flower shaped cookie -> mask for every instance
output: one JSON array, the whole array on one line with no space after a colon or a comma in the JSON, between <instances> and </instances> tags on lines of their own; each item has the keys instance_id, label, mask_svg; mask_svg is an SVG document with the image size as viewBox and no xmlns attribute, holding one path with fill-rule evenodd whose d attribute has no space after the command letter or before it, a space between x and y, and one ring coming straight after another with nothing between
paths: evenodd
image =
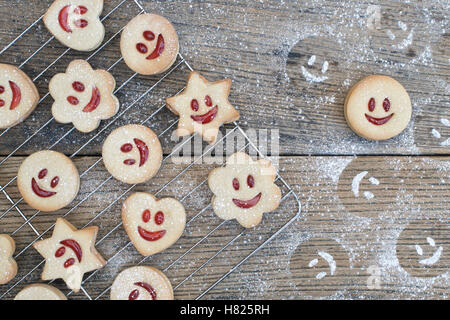
<instances>
[{"instance_id":1,"label":"flower shaped cookie","mask_svg":"<svg viewBox=\"0 0 450 320\"><path fill-rule=\"evenodd\" d=\"M82 132L90 132L96 129L99 125L101 120L105 120L112 117L118 112L120 104L118 100L113 94L116 85L115 80L111 74L104 70L93 70L89 63L83 60L74 60L69 65L65 73L61 73L54 76L51 80L49 86L49 91L55 101L52 107L52 113L57 122L64 123L73 123L76 129Z\"/></svg>"},{"instance_id":2,"label":"flower shaped cookie","mask_svg":"<svg viewBox=\"0 0 450 320\"><path fill-rule=\"evenodd\" d=\"M225 167L217 168L210 172L208 180L209 187L214 194L212 201L212 206L217 216L225 220L236 219L243 227L250 228L256 226L261 222L263 213L275 210L279 205L281 197L281 191L274 183L276 171L270 161L264 160L253 161L251 157L244 153L235 153L227 159Z\"/></svg>"},{"instance_id":3,"label":"flower shaped cookie","mask_svg":"<svg viewBox=\"0 0 450 320\"><path fill-rule=\"evenodd\" d=\"M17 265L15 261L12 256L15 250L15 243L13 239L8 235L2 234L0 237L0 285L8 283L12 279L14 278L17 273Z\"/></svg>"}]
</instances>

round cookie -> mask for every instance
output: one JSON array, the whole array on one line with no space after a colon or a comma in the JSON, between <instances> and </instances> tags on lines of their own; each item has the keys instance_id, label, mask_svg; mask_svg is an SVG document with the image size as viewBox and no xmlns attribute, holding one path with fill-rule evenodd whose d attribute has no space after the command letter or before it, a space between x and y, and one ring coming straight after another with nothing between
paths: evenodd
<instances>
[{"instance_id":1,"label":"round cookie","mask_svg":"<svg viewBox=\"0 0 450 320\"><path fill-rule=\"evenodd\" d=\"M174 244L180 237L184 230L186 222L186 217L185 210L182 204L175 199L170 198L158 199L149 193L138 192L133 194L123 203L122 210L122 218L125 230L136 248L142 255L149 256L162 251Z\"/></svg>"},{"instance_id":2,"label":"round cookie","mask_svg":"<svg viewBox=\"0 0 450 320\"><path fill-rule=\"evenodd\" d=\"M179 50L179 45L177 33L172 24L165 18L161 16L153 14L141 14L132 19L126 26L122 32L120 45L123 58L128 67L139 74L148 75L152 75L161 73L167 70L176 60Z\"/></svg>"},{"instance_id":3,"label":"round cookie","mask_svg":"<svg viewBox=\"0 0 450 320\"><path fill-rule=\"evenodd\" d=\"M63 154L55 151L46 150L32 154L24 160L19 169L17 177L17 183L19 191L26 202L35 209L46 212L56 211L66 206L71 203L78 193L80 183L78 170L70 159Z\"/></svg>"},{"instance_id":4,"label":"round cookie","mask_svg":"<svg viewBox=\"0 0 450 320\"><path fill-rule=\"evenodd\" d=\"M17 264L13 257L15 249L15 243L13 239L8 235L4 234L0 234L0 285L7 283L15 277L18 269Z\"/></svg>"},{"instance_id":5,"label":"round cookie","mask_svg":"<svg viewBox=\"0 0 450 320\"><path fill-rule=\"evenodd\" d=\"M169 280L162 272L152 267L144 266L135 266L127 269L121 272L116 278L112 286L111 291L110 300L173 300L173 290Z\"/></svg>"},{"instance_id":6,"label":"round cookie","mask_svg":"<svg viewBox=\"0 0 450 320\"><path fill-rule=\"evenodd\" d=\"M67 298L61 291L54 287L49 285L43 284L32 284L27 286L18 293L14 299L15 300L49 300L47 301L54 300L67 300Z\"/></svg>"},{"instance_id":7,"label":"round cookie","mask_svg":"<svg viewBox=\"0 0 450 320\"><path fill-rule=\"evenodd\" d=\"M102 153L104 163L106 168L113 177L125 183L132 184L142 183L147 181L157 173L162 163L162 148L159 140L156 134L150 129L141 125L127 125L116 129L108 136L103 145Z\"/></svg>"},{"instance_id":8,"label":"round cookie","mask_svg":"<svg viewBox=\"0 0 450 320\"><path fill-rule=\"evenodd\" d=\"M0 129L3 129L11 127L25 120L37 106L39 99L39 94L37 88L29 77L23 72L15 66L4 64L0 64Z\"/></svg>"},{"instance_id":9,"label":"round cookie","mask_svg":"<svg viewBox=\"0 0 450 320\"><path fill-rule=\"evenodd\" d=\"M407 127L412 115L412 108L410 99L408 94L402 85L397 81L391 77L380 75L373 75L365 78L353 86L346 97L344 111L347 122L353 131L362 137L371 140L387 140L401 133Z\"/></svg>"}]
</instances>

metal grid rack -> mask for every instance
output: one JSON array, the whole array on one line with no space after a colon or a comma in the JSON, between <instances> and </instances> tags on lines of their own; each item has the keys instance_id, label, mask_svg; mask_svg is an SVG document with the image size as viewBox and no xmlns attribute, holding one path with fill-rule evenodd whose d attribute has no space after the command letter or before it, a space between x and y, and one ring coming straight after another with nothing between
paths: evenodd
<instances>
[{"instance_id":1,"label":"metal grid rack","mask_svg":"<svg viewBox=\"0 0 450 320\"><path fill-rule=\"evenodd\" d=\"M281 176L277 173L276 183L283 188L282 203L290 198L296 206L282 224L274 230L268 238L255 245L251 252L245 254L240 261L232 266L222 275L202 290L196 298L200 299L204 296L282 232L286 228L297 219L301 210L300 200L292 189ZM37 236L15 255L15 259L23 255L36 241L40 240L54 228L54 223L44 231L40 233L33 224L33 220L39 216L40 210L28 217L24 214L18 205L22 203L23 197L15 201L5 189L17 179L17 175L1 187L0 190L10 204L9 208L0 214L0 220L14 209L25 221L11 233L12 237L27 225ZM96 134L80 146L69 158L73 158L109 127L124 115L131 108L140 101L178 68L183 65L192 71L193 69L180 53L179 58L173 67L169 70L141 95L131 103L126 106L122 106L118 114L100 127ZM224 141L230 134L241 134L245 139L246 143L240 151L252 149L257 153L259 157L264 157L256 145L237 123L232 123L232 129L214 144L210 146L177 174L174 178L162 186L154 195L157 196L203 158L213 151L215 146ZM217 250L205 261L174 286L174 292L229 248L238 239L252 231L240 229L238 234ZM230 221L223 221L203 236L162 270L166 272L175 266L184 258ZM137 185L131 185L85 224L80 229L92 224L133 189ZM0 161L0 167L34 137L51 123L55 119L51 118L31 134L8 155ZM42 260L24 275L18 279L13 279L6 290L1 294L0 299L5 297L43 264L46 260ZM60 217L66 217L74 211L114 177L109 176ZM85 276L82 285L81 292L89 299L100 299L109 291L110 285L94 297L84 287L102 268ZM137 14L146 13L141 4L136 0L123 0L103 17L102 21L108 18L118 9L127 2L134 2L139 10ZM0 55L11 47L42 20L42 15L10 43L0 51ZM121 33L124 26L119 31L107 40L96 50L85 59L89 60L95 56L107 45ZM20 69L55 38L52 36L26 59L19 65ZM62 54L44 68L33 80L34 82L72 49L66 49ZM102 238L97 241L96 246L103 242L121 227L123 223L119 223L106 233ZM190 142L196 135L192 136L178 146L168 155L164 157L163 163L167 162L183 145ZM107 265L133 244L129 240L126 245L122 247L107 260ZM186 228L211 207L209 204L194 215L187 221ZM72 127L53 143L48 149L52 149L76 129ZM146 124L165 108L165 104L156 109L153 113L140 123ZM186 199L207 182L206 178L179 201L184 203ZM101 157L79 175L81 179L102 161ZM138 73L134 73L115 90L114 94L124 88ZM174 127L178 121L173 121L159 134L159 138ZM120 57L107 70L111 70L124 59ZM147 261L150 257L144 257L137 264L139 265ZM39 100L39 104L49 96L48 92ZM1 137L11 129L5 129L0 133ZM66 296L73 295L69 291ZM111 284L114 279L110 279Z\"/></svg>"}]
</instances>

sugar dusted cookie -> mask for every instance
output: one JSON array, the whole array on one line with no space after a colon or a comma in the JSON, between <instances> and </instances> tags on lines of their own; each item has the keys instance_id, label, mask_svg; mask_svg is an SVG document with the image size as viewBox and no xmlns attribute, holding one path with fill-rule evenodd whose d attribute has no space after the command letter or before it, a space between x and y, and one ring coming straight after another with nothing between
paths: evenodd
<instances>
[{"instance_id":1,"label":"sugar dusted cookie","mask_svg":"<svg viewBox=\"0 0 450 320\"><path fill-rule=\"evenodd\" d=\"M412 115L412 108L410 99L408 94L402 85L397 81L391 77L380 75L373 75L365 78L352 87L347 96L345 103L344 109L346 120L353 131L362 137L372 140L387 140L401 133L407 127Z\"/></svg>"},{"instance_id":2,"label":"sugar dusted cookie","mask_svg":"<svg viewBox=\"0 0 450 320\"><path fill-rule=\"evenodd\" d=\"M154 268L146 266L138 266L129 268L121 272L116 278L112 286L110 300L173 300L173 290L169 279L160 271Z\"/></svg>"},{"instance_id":3,"label":"sugar dusted cookie","mask_svg":"<svg viewBox=\"0 0 450 320\"><path fill-rule=\"evenodd\" d=\"M17 269L17 264L13 257L12 257L14 253L15 249L15 243L13 239L9 236L5 234L0 234L0 285L8 283L11 280L16 276L18 268Z\"/></svg>"},{"instance_id":4,"label":"sugar dusted cookie","mask_svg":"<svg viewBox=\"0 0 450 320\"><path fill-rule=\"evenodd\" d=\"M212 206L216 215L225 220L236 219L240 224L246 228L254 227L260 223L262 219L263 213L275 210L279 205L281 197L281 190L273 183L277 172L270 161L264 160L253 161L250 156L244 153L235 153L227 159L226 166L214 169L210 173L208 179L209 186L214 195L212 199Z\"/></svg>"},{"instance_id":5,"label":"sugar dusted cookie","mask_svg":"<svg viewBox=\"0 0 450 320\"><path fill-rule=\"evenodd\" d=\"M18 189L24 199L29 205L35 209L46 212L56 211L71 203L78 193L80 184L78 170L70 159L61 153L49 150L45 150L33 154L26 158L19 168L17 179Z\"/></svg>"},{"instance_id":6,"label":"sugar dusted cookie","mask_svg":"<svg viewBox=\"0 0 450 320\"><path fill-rule=\"evenodd\" d=\"M157 199L152 194L139 192L133 194L123 203L122 210L122 218L124 227L129 237L138 251L145 256L149 256L162 251L174 244L180 237L184 230L186 222L186 216L184 206L178 201L171 198Z\"/></svg>"},{"instance_id":7,"label":"sugar dusted cookie","mask_svg":"<svg viewBox=\"0 0 450 320\"><path fill-rule=\"evenodd\" d=\"M37 105L39 100L39 94L37 89L31 79L23 72L14 66L5 64L0 64L0 129L3 129L11 127L21 122L30 115Z\"/></svg>"},{"instance_id":8,"label":"sugar dusted cookie","mask_svg":"<svg viewBox=\"0 0 450 320\"><path fill-rule=\"evenodd\" d=\"M47 301L54 300L67 300L67 298L61 291L54 287L46 284L32 284L27 286L18 293L14 299L15 300L43 300Z\"/></svg>"},{"instance_id":9,"label":"sugar dusted cookie","mask_svg":"<svg viewBox=\"0 0 450 320\"><path fill-rule=\"evenodd\" d=\"M211 144L216 141L219 128L222 124L232 122L239 119L239 114L228 100L231 86L231 79L226 79L214 82L210 82L196 72L192 72L189 77L186 89L180 94L166 100L167 107L174 113L180 117L180 119L176 133L178 137L186 136L195 132L200 134L204 140Z\"/></svg>"},{"instance_id":10,"label":"sugar dusted cookie","mask_svg":"<svg viewBox=\"0 0 450 320\"><path fill-rule=\"evenodd\" d=\"M122 33L120 46L123 58L128 67L139 74L150 75L162 73L172 66L176 59L179 51L179 46L178 37L176 31L170 22L165 18L161 16L153 14L141 14L134 18L127 24Z\"/></svg>"},{"instance_id":11,"label":"sugar dusted cookie","mask_svg":"<svg viewBox=\"0 0 450 320\"><path fill-rule=\"evenodd\" d=\"M111 74L104 70L93 70L89 63L83 60L74 60L69 65L65 73L61 73L54 76L49 83L49 91L55 101L52 107L52 113L56 121L63 123L73 123L76 129L82 132L89 132L95 130L99 125L101 121L112 117L118 112L120 104L118 100L113 94L116 84L115 80Z\"/></svg>"},{"instance_id":12,"label":"sugar dusted cookie","mask_svg":"<svg viewBox=\"0 0 450 320\"><path fill-rule=\"evenodd\" d=\"M33 246L46 260L43 272L41 276L42 280L51 280L61 278L65 281L68 287L75 292L79 292L84 273L98 269L104 266L106 262L94 247L98 229L98 227L93 226L78 230L66 220L62 218L58 218L55 225L52 237L47 239L36 242Z\"/></svg>"},{"instance_id":13,"label":"sugar dusted cookie","mask_svg":"<svg viewBox=\"0 0 450 320\"><path fill-rule=\"evenodd\" d=\"M90 51L95 49L100 46L104 38L105 30L103 25L99 18L103 9L103 0L56 0L50 7L44 16L43 20L47 28L60 42L66 46L79 51Z\"/></svg>"},{"instance_id":14,"label":"sugar dusted cookie","mask_svg":"<svg viewBox=\"0 0 450 320\"><path fill-rule=\"evenodd\" d=\"M141 125L126 125L115 130L108 136L103 145L102 153L104 163L110 174L120 181L130 184L134 184L146 182L155 175L158 171L162 162L162 147L156 134L150 129Z\"/></svg>"}]
</instances>

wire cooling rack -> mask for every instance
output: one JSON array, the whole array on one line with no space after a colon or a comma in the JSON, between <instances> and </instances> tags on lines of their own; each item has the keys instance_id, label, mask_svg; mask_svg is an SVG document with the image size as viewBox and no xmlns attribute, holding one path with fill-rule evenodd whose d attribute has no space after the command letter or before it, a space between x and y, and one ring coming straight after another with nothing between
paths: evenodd
<instances>
[{"instance_id":1,"label":"wire cooling rack","mask_svg":"<svg viewBox=\"0 0 450 320\"><path fill-rule=\"evenodd\" d=\"M222 221L213 214L210 204L210 199L204 199L201 208L190 209L192 202L199 202L195 197L200 190L207 187L207 178L203 179L179 200L188 207L188 219L185 232L177 244L155 256L143 258L137 254L131 243L123 232L120 216L114 220L115 224L100 227L101 238L97 240L96 246L107 260L105 267L85 275L80 293L68 292L61 280L50 281L56 286L62 289L67 295L75 298L106 299L111 284L118 272L128 266L148 263L164 271L172 282L176 297L201 299L215 288L261 249L276 237L299 216L301 209L299 198L282 177L277 173L276 182L282 190L282 201L278 211L266 215L260 226L247 231L234 221ZM26 206L22 197L16 200L6 189L15 187L16 175L4 184L0 185L0 189L7 201L6 209L0 215L0 222L15 211L21 218L17 226L10 233L13 238L23 237L20 232L27 234L26 240L17 248L14 257L19 263L19 275L8 284L0 287L0 299L14 297L17 292L27 284L39 281L40 270L45 261L41 257L37 258L32 246L36 241L49 237L55 224L52 222L41 231L35 226L44 213L32 210L32 214L25 214L21 207ZM155 190L150 190L155 196L171 194L170 188L179 181L184 182L182 176L186 175L214 152L216 146L238 136L245 141L236 151L246 151L264 157L257 145L237 123L226 126L227 130L215 144L205 147L204 152L195 156L187 164L174 167L181 169L171 179ZM74 158L106 131L115 127L130 109L134 107L178 70L183 68L188 72L194 70L180 53L177 61L167 72L126 105L122 104L121 109L114 118L104 121L94 135L82 140L79 147L69 158ZM104 224L101 219L116 212L115 208L137 185L126 185L112 199L108 199L108 205L76 227L80 229L90 225ZM114 179L107 173L106 178L81 198L75 200L69 210L51 216L51 221L55 221L57 217L71 218L80 207L87 203ZM38 137L55 120L51 118L31 133L0 161L0 168L34 138ZM128 13L130 17L146 12L137 0L122 0L101 18L102 22L110 17L125 5L135 12ZM42 15L0 51L0 57L34 28L38 27L43 17ZM66 49L62 54L45 66L39 74L33 78L33 83L45 75L49 80L52 75L46 75L50 69L63 59L72 49ZM191 143L197 135L193 135L174 147L173 151L164 157L162 169L186 144ZM84 60L91 60L120 35L122 27ZM157 116L167 108L163 105L157 107L139 123L150 126ZM55 39L53 35L20 64L19 69L24 66ZM44 150L55 148L75 130L72 126ZM101 157L80 174L80 179L86 178L88 173L97 170L102 161ZM160 138L169 133L175 128L177 121L172 119L168 126L157 132ZM138 75L134 73L117 87L115 94L127 87ZM110 72L124 59L121 57L106 69ZM11 129L5 129L0 134L0 138L7 135ZM38 102L42 103L49 95L48 91ZM34 256L33 263L28 262L28 256ZM180 198L177 192L172 195Z\"/></svg>"}]
</instances>

